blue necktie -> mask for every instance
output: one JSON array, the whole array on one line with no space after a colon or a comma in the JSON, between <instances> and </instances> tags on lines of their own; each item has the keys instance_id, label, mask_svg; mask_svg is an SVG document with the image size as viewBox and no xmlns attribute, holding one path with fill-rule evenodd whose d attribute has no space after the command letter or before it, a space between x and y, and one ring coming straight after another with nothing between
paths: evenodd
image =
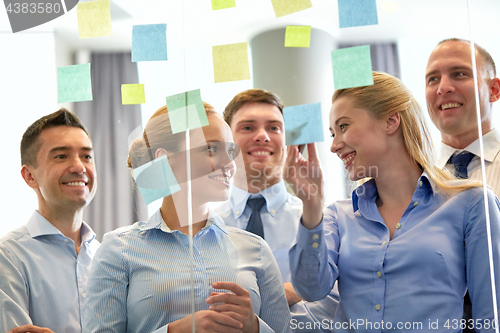
<instances>
[{"instance_id":1,"label":"blue necktie","mask_svg":"<svg viewBox=\"0 0 500 333\"><path fill-rule=\"evenodd\" d=\"M248 199L247 204L252 210L246 230L260 236L260 237L264 238L264 233L262 221L260 213L261 208L263 207L266 202L264 197L259 197L257 198Z\"/></svg>"},{"instance_id":2,"label":"blue necktie","mask_svg":"<svg viewBox=\"0 0 500 333\"><path fill-rule=\"evenodd\" d=\"M454 165L455 171L455 175L457 178L466 179L468 178L467 168L470 162L473 158L475 156L474 154L469 152L464 151L455 155L450 158L450 162Z\"/></svg>"}]
</instances>

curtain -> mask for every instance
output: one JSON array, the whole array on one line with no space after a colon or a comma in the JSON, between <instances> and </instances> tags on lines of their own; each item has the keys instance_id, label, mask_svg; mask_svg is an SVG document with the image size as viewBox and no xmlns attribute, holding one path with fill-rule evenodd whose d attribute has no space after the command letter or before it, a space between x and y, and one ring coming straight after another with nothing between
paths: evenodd
<instances>
[{"instance_id":1,"label":"curtain","mask_svg":"<svg viewBox=\"0 0 500 333\"><path fill-rule=\"evenodd\" d=\"M84 211L84 219L94 230L100 241L104 233L140 220L145 220L147 216L147 208L132 178L126 163L128 152L128 135L136 128L141 125L141 111L139 105L121 105L121 84L138 83L138 73L136 64L131 62L131 53L92 53L91 58L91 73L93 97L93 101L75 103L75 112L86 127L92 139L95 157L97 180L97 191L93 200Z\"/></svg>"},{"instance_id":2,"label":"curtain","mask_svg":"<svg viewBox=\"0 0 500 333\"><path fill-rule=\"evenodd\" d=\"M400 67L397 43L379 43L370 45L370 50L372 66L373 70L387 73L400 79ZM352 182L345 171L344 176L346 195L347 199L351 197L352 192L357 186L356 182ZM339 44L339 49L344 48L357 46L366 44Z\"/></svg>"}]
</instances>

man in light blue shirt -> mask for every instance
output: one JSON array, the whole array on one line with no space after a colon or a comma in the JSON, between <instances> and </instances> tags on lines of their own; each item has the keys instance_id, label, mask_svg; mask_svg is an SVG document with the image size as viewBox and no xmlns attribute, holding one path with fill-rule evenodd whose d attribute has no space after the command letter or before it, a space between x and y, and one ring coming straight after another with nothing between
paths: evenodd
<instances>
[{"instance_id":1,"label":"man in light blue shirt","mask_svg":"<svg viewBox=\"0 0 500 333\"><path fill-rule=\"evenodd\" d=\"M336 289L323 300L315 302L304 302L296 293L291 283L288 252L295 239L302 213L302 201L287 192L283 177L286 151L284 121L282 111L283 105L279 97L274 93L259 89L250 89L235 96L224 111L224 118L231 128L234 140L241 150L240 158L236 160L238 166L230 199L216 209L227 225L250 231L249 220L251 220L252 210L247 203L249 199L264 198L265 202L259 212L264 239L269 245L278 264L285 286L286 294L292 317L290 327L298 332L316 332L329 331L328 325L321 325L333 319L338 301Z\"/></svg>"},{"instance_id":2,"label":"man in light blue shirt","mask_svg":"<svg viewBox=\"0 0 500 333\"><path fill-rule=\"evenodd\" d=\"M38 207L26 225L3 235L0 239L0 332L10 332L81 332L81 321L85 304L85 290L93 256L99 245L91 228L82 221L83 208L93 199L96 188L96 178L91 139L84 127L76 117L64 108L34 122L24 133L21 143L21 173L24 180L37 194Z\"/></svg>"}]
</instances>

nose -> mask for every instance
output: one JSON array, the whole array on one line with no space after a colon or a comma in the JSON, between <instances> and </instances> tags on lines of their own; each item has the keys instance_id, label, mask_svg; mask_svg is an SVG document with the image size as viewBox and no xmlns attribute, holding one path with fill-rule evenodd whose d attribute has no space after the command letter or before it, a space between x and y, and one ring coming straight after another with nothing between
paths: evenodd
<instances>
[{"instance_id":1,"label":"nose","mask_svg":"<svg viewBox=\"0 0 500 333\"><path fill-rule=\"evenodd\" d=\"M259 129L256 134L254 138L254 141L257 142L269 142L270 140L270 139L266 130L264 129Z\"/></svg>"},{"instance_id":2,"label":"nose","mask_svg":"<svg viewBox=\"0 0 500 333\"><path fill-rule=\"evenodd\" d=\"M440 80L438 88L437 93L441 95L444 95L448 93L453 93L455 90L452 80L446 75L443 75L440 79Z\"/></svg>"},{"instance_id":3,"label":"nose","mask_svg":"<svg viewBox=\"0 0 500 333\"><path fill-rule=\"evenodd\" d=\"M330 149L330 151L335 154L338 154L343 147L343 141L341 141L340 136L336 135L333 140Z\"/></svg>"},{"instance_id":4,"label":"nose","mask_svg":"<svg viewBox=\"0 0 500 333\"><path fill-rule=\"evenodd\" d=\"M82 173L86 172L86 168L80 157L76 157L72 159L71 160L71 164L69 168L69 172L72 173L82 174Z\"/></svg>"}]
</instances>

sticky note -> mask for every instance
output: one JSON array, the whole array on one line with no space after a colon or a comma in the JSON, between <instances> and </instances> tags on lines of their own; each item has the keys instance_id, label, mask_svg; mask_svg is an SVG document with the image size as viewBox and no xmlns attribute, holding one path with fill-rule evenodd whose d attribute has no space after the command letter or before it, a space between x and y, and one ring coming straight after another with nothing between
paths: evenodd
<instances>
[{"instance_id":1,"label":"sticky note","mask_svg":"<svg viewBox=\"0 0 500 333\"><path fill-rule=\"evenodd\" d=\"M162 156L133 170L134 177L141 193L146 204L149 204L156 200L170 195L180 190L180 188L166 156L167 155L162 155Z\"/></svg>"},{"instance_id":2,"label":"sticky note","mask_svg":"<svg viewBox=\"0 0 500 333\"><path fill-rule=\"evenodd\" d=\"M310 0L271 0L277 18L307 9L312 7L312 4Z\"/></svg>"},{"instance_id":3,"label":"sticky note","mask_svg":"<svg viewBox=\"0 0 500 333\"><path fill-rule=\"evenodd\" d=\"M310 47L311 31L311 26L287 26L285 34L285 42L284 47Z\"/></svg>"},{"instance_id":4,"label":"sticky note","mask_svg":"<svg viewBox=\"0 0 500 333\"><path fill-rule=\"evenodd\" d=\"M121 89L122 99L122 103L123 105L132 104L140 104L145 103L145 101L144 84L122 84Z\"/></svg>"},{"instance_id":5,"label":"sticky note","mask_svg":"<svg viewBox=\"0 0 500 333\"><path fill-rule=\"evenodd\" d=\"M79 36L80 39L108 36L112 36L112 30L110 8L110 0L97 0L95 1L77 3L77 12Z\"/></svg>"},{"instance_id":6,"label":"sticky note","mask_svg":"<svg viewBox=\"0 0 500 333\"><path fill-rule=\"evenodd\" d=\"M369 45L360 46L340 49L332 51L332 60L334 83L334 89L341 89L362 86L373 85L373 80L371 58Z\"/></svg>"},{"instance_id":7,"label":"sticky note","mask_svg":"<svg viewBox=\"0 0 500 333\"><path fill-rule=\"evenodd\" d=\"M321 103L315 103L313 104L308 104L286 107L283 109L283 113L285 124L285 131L286 145L297 145L324 141L321 108Z\"/></svg>"},{"instance_id":8,"label":"sticky note","mask_svg":"<svg viewBox=\"0 0 500 333\"><path fill-rule=\"evenodd\" d=\"M212 10L216 10L229 8L236 7L236 3L235 0L211 0L212 6Z\"/></svg>"},{"instance_id":9,"label":"sticky note","mask_svg":"<svg viewBox=\"0 0 500 333\"><path fill-rule=\"evenodd\" d=\"M76 65L57 68L58 99L58 103L85 101L92 100L92 92L90 68L90 63L86 64Z\"/></svg>"},{"instance_id":10,"label":"sticky note","mask_svg":"<svg viewBox=\"0 0 500 333\"><path fill-rule=\"evenodd\" d=\"M185 131L188 129L194 129L209 125L208 119L206 113L199 89L170 96L166 98L166 103L172 131L173 134Z\"/></svg>"},{"instance_id":11,"label":"sticky note","mask_svg":"<svg viewBox=\"0 0 500 333\"><path fill-rule=\"evenodd\" d=\"M213 48L214 79L215 83L250 79L250 73L248 55L248 42L243 42L241 43L230 44L215 46Z\"/></svg>"},{"instance_id":12,"label":"sticky note","mask_svg":"<svg viewBox=\"0 0 500 333\"><path fill-rule=\"evenodd\" d=\"M143 61L152 61L167 60L167 47L166 24L151 24L149 25L134 25L132 32L132 62Z\"/></svg>"},{"instance_id":13,"label":"sticky note","mask_svg":"<svg viewBox=\"0 0 500 333\"><path fill-rule=\"evenodd\" d=\"M374 25L378 24L377 9L376 0L338 0L339 24L340 28L354 27L359 26Z\"/></svg>"}]
</instances>

